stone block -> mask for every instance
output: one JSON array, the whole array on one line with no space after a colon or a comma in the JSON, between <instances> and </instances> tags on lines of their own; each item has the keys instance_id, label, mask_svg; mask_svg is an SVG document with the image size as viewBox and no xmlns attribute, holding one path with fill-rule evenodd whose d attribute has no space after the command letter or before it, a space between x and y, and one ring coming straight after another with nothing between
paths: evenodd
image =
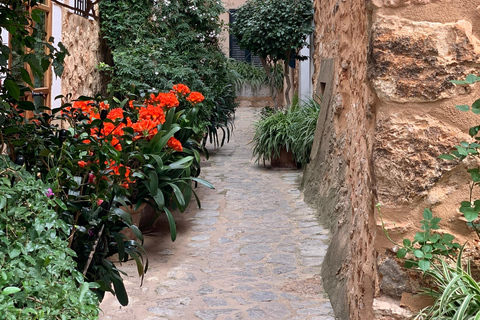
<instances>
[{"instance_id":1,"label":"stone block","mask_svg":"<svg viewBox=\"0 0 480 320\"><path fill-rule=\"evenodd\" d=\"M385 101L404 102L417 102L434 101L467 93L463 87L453 85L450 80L463 79L470 73L476 73L480 65L480 51L479 40L472 33L472 26L469 22L462 20L455 23L436 23L421 21L421 22L400 18L396 16L386 16L378 15L371 32L371 53L369 57L369 76L379 98ZM401 1L391 0L390 2L400 3Z\"/></svg>"}]
</instances>

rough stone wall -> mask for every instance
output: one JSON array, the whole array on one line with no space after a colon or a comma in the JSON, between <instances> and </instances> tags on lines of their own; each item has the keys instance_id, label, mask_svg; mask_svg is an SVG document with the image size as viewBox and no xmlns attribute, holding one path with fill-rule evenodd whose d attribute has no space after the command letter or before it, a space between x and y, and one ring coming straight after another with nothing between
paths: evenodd
<instances>
[{"instance_id":1,"label":"rough stone wall","mask_svg":"<svg viewBox=\"0 0 480 320\"><path fill-rule=\"evenodd\" d=\"M480 85L454 86L449 80L462 79L469 73L478 74L480 63L480 3L475 0L351 0L315 0L315 67L314 86L324 94L310 163L305 171L304 181L306 199L318 205L321 218L332 226L333 238L322 271L325 286L340 319L405 319L414 311L428 303L415 296L419 286L419 278L403 269L400 261L395 260L394 245L384 236L379 217L374 205L380 203L384 222L391 238L400 243L402 238L412 239L418 228L424 208L429 208L442 219L440 232L454 233L460 243L473 236L458 211L459 203L468 199L468 164L438 159L438 155L445 153L461 140L470 141L467 128L478 124L478 120L455 109L455 105L470 104L480 97Z\"/></svg>"},{"instance_id":2,"label":"rough stone wall","mask_svg":"<svg viewBox=\"0 0 480 320\"><path fill-rule=\"evenodd\" d=\"M368 31L369 25L366 1L362 0L341 1L333 0L314 0L316 29L314 46L316 50L314 58L315 71L314 80L314 88L323 95L311 161L305 171L304 178L305 194L307 201L316 203L323 221L328 221L333 232L332 244L329 249L322 270L324 285L329 294L338 319L373 319L373 301L375 293L376 273L376 254L374 246L375 233L372 152L374 138L375 112L372 108L373 99L367 82Z\"/></svg>"},{"instance_id":3,"label":"rough stone wall","mask_svg":"<svg viewBox=\"0 0 480 320\"><path fill-rule=\"evenodd\" d=\"M435 216L441 217L440 231L454 234L460 243L473 238L458 210L461 201L468 200L468 188L469 174L465 171L468 164L438 159L438 155L446 153L461 141L472 141L467 133L469 127L478 124L475 118L455 109L455 105L473 103L479 96L478 86L454 86L449 80L463 79L470 73L478 74L480 63L480 30L478 0L373 0L371 4L372 10L370 37L369 78L376 97L376 122L373 157L378 202L382 204L382 214L390 235L396 242L406 238L412 239L419 226L424 208L431 208ZM395 262L392 244L384 237L379 219L377 219L377 235L376 246L378 253L379 285L378 301L393 298L391 306L378 307L378 316L395 304L404 306L406 310L415 312L418 308L409 297L417 291L419 283L410 277L391 277L399 271L392 267ZM402 319L402 311L398 309L397 318ZM391 291L395 288L403 287L401 291Z\"/></svg>"},{"instance_id":4,"label":"rough stone wall","mask_svg":"<svg viewBox=\"0 0 480 320\"><path fill-rule=\"evenodd\" d=\"M72 13L65 9L63 9L62 42L68 50L70 54L65 60L65 68L62 77L62 94L65 96L71 92L73 100L81 95L88 96L92 96L103 91L106 84L102 74L94 67L104 60L105 50L104 46L100 40L99 34L100 30L99 23Z\"/></svg>"}]
</instances>

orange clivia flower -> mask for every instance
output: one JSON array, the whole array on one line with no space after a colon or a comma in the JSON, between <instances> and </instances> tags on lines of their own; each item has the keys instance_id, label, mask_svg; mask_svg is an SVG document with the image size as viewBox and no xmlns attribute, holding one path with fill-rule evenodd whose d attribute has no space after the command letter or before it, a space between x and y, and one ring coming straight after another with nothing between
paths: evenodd
<instances>
[{"instance_id":1,"label":"orange clivia flower","mask_svg":"<svg viewBox=\"0 0 480 320\"><path fill-rule=\"evenodd\" d=\"M107 118L113 120L121 119L124 118L123 111L123 109L119 108L115 108L108 113Z\"/></svg>"},{"instance_id":2,"label":"orange clivia flower","mask_svg":"<svg viewBox=\"0 0 480 320\"><path fill-rule=\"evenodd\" d=\"M182 84L178 84L173 86L173 90L179 94L183 95L183 96L188 94L190 93L190 89L186 85Z\"/></svg>"},{"instance_id":3,"label":"orange clivia flower","mask_svg":"<svg viewBox=\"0 0 480 320\"><path fill-rule=\"evenodd\" d=\"M140 108L139 113L139 119L142 120L149 120L154 121L155 125L159 124L163 124L165 121L165 115L163 110L161 107L157 107L151 104L149 104L145 107Z\"/></svg>"},{"instance_id":4,"label":"orange clivia flower","mask_svg":"<svg viewBox=\"0 0 480 320\"><path fill-rule=\"evenodd\" d=\"M80 168L85 168L83 167L87 166L87 162L86 162L82 160L78 161L78 164Z\"/></svg>"},{"instance_id":5,"label":"orange clivia flower","mask_svg":"<svg viewBox=\"0 0 480 320\"><path fill-rule=\"evenodd\" d=\"M183 151L183 147L180 141L173 137L172 137L168 140L167 144L169 147L176 151L181 152Z\"/></svg>"},{"instance_id":6,"label":"orange clivia flower","mask_svg":"<svg viewBox=\"0 0 480 320\"><path fill-rule=\"evenodd\" d=\"M192 103L193 104L199 103L203 101L204 101L204 96L199 92L193 92L185 99L188 101Z\"/></svg>"}]
</instances>

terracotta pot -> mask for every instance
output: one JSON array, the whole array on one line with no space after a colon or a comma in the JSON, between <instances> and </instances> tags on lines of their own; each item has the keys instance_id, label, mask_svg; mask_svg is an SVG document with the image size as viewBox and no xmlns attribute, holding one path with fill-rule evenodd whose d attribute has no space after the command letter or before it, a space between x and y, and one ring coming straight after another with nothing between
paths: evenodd
<instances>
[{"instance_id":1,"label":"terracotta pot","mask_svg":"<svg viewBox=\"0 0 480 320\"><path fill-rule=\"evenodd\" d=\"M150 230L153 224L155 216L155 209L150 206L151 205L143 204L136 210L134 211L135 205L130 206L126 207L122 207L120 208L127 212L132 216L133 224L137 226L141 230L139 231L145 232ZM125 228L121 233L125 235L129 238L133 240L137 239L133 232L130 228Z\"/></svg>"},{"instance_id":2,"label":"terracotta pot","mask_svg":"<svg viewBox=\"0 0 480 320\"><path fill-rule=\"evenodd\" d=\"M297 169L297 164L294 157L293 153L291 151L287 151L285 147L280 150L280 156L277 158L272 158L271 160L271 164L272 168L291 169Z\"/></svg>"}]
</instances>

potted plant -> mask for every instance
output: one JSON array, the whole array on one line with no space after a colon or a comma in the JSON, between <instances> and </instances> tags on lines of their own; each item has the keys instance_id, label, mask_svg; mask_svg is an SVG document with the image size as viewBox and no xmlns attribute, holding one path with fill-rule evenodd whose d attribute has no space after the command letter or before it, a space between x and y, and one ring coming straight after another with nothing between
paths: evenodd
<instances>
[{"instance_id":1,"label":"potted plant","mask_svg":"<svg viewBox=\"0 0 480 320\"><path fill-rule=\"evenodd\" d=\"M256 162L263 161L270 161L273 168L284 168L295 169L300 165L304 165L308 163L320 106L314 99L310 99L300 104L295 104L284 111L265 107L262 111L261 118L254 124L255 128L255 132L253 140L253 156L256 157Z\"/></svg>"}]
</instances>

